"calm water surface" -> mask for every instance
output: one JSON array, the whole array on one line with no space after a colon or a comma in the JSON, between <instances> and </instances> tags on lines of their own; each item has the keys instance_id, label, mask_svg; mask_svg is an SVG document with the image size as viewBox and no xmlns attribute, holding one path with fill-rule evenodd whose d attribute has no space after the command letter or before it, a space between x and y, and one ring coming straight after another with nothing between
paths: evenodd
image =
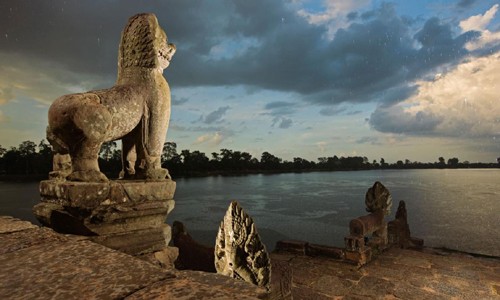
<instances>
[{"instance_id":1,"label":"calm water surface","mask_svg":"<svg viewBox=\"0 0 500 300\"><path fill-rule=\"evenodd\" d=\"M280 239L298 239L321 244L343 246L343 237L349 232L348 225L351 219L365 214L364 197L367 189L377 180L381 181L393 194L393 208L388 220L393 219L399 200L405 200L412 235L423 238L427 246L443 246L464 251L500 256L500 169L482 170L389 170L379 171L298 173L267 175L253 175L234 177L223 177L185 178L177 179L176 206L166 222L170 224L176 219L184 222L195 239L208 244L213 244L219 224L231 200L237 200L252 217L268 249L274 248L275 242ZM35 221L30 208L38 202L38 183L10 183L0 182L0 215L12 215L26 220Z\"/></svg>"}]
</instances>

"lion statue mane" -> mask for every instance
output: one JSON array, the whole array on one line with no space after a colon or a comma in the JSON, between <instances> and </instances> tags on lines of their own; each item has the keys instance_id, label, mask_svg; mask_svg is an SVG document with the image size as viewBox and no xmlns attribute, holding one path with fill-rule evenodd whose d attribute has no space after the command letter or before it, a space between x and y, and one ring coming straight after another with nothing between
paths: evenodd
<instances>
[{"instance_id":1,"label":"lion statue mane","mask_svg":"<svg viewBox=\"0 0 500 300\"><path fill-rule=\"evenodd\" d=\"M166 169L161 168L161 154L167 131L170 117L171 99L169 86L163 75L163 70L167 68L176 50L175 45L167 43L167 36L161 28L155 14L136 14L130 18L122 33L119 49L118 66L118 73L116 85L108 89L65 95L55 100L49 109L48 116L47 138L54 149L54 165L50 177L54 179L65 179L73 181L104 182L109 179L100 171L98 164L98 155L102 143L122 139L122 165L121 178L158 180L170 177Z\"/></svg>"}]
</instances>

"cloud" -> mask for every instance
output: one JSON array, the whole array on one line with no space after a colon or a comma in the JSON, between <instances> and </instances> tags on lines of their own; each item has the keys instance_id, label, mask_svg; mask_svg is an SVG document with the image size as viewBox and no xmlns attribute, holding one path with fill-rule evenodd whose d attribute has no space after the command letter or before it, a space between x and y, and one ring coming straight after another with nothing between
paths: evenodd
<instances>
[{"instance_id":1,"label":"cloud","mask_svg":"<svg viewBox=\"0 0 500 300\"><path fill-rule=\"evenodd\" d=\"M481 36L477 39L471 41L466 44L466 48L470 51L472 51L488 47L492 48L496 46L500 46L500 31L492 32L486 28L491 22L495 16L500 5L496 4L483 14L472 16L460 22L459 25L463 32L472 30L480 32Z\"/></svg>"},{"instance_id":2,"label":"cloud","mask_svg":"<svg viewBox=\"0 0 500 300\"><path fill-rule=\"evenodd\" d=\"M172 105L178 106L183 104L187 102L188 102L189 99L185 97L179 98L178 98L174 96L172 96L172 101L171 99Z\"/></svg>"},{"instance_id":3,"label":"cloud","mask_svg":"<svg viewBox=\"0 0 500 300\"><path fill-rule=\"evenodd\" d=\"M298 15L304 17L310 24L317 25L322 25L328 28L327 37L332 39L338 29L347 27L350 22L358 16L355 10L361 9L367 6L372 1L368 0L360 0L338 1L330 1L324 0L323 3L324 9L317 12L309 12L304 9L298 10Z\"/></svg>"},{"instance_id":4,"label":"cloud","mask_svg":"<svg viewBox=\"0 0 500 300\"><path fill-rule=\"evenodd\" d=\"M355 143L360 144L366 144L377 145L381 145L381 144L378 137L374 137L366 136L355 141Z\"/></svg>"},{"instance_id":5,"label":"cloud","mask_svg":"<svg viewBox=\"0 0 500 300\"><path fill-rule=\"evenodd\" d=\"M289 118L276 116L272 121L272 127L275 127L276 123L278 126L278 128L282 129L286 129L290 128L293 124L293 120Z\"/></svg>"},{"instance_id":6,"label":"cloud","mask_svg":"<svg viewBox=\"0 0 500 300\"><path fill-rule=\"evenodd\" d=\"M325 141L320 141L315 144L318 149L322 155L323 154L326 152L326 148L330 144Z\"/></svg>"},{"instance_id":7,"label":"cloud","mask_svg":"<svg viewBox=\"0 0 500 300\"><path fill-rule=\"evenodd\" d=\"M106 79L99 76L84 73L78 74L68 70L64 66L54 63L49 63L12 53L0 53L0 62L2 62L0 69L0 104L5 104L6 102L18 97L31 99L41 103L47 105L60 96L67 94L86 91L97 88L105 82L112 86L112 81Z\"/></svg>"},{"instance_id":8,"label":"cloud","mask_svg":"<svg viewBox=\"0 0 500 300\"><path fill-rule=\"evenodd\" d=\"M178 50L165 74L171 84L177 87L242 85L253 90L264 89L294 93L309 103L330 105L345 102L358 103L374 101L400 101L405 99L388 100L383 96L395 89L410 89L414 81L443 65L454 65L469 54L463 46L479 36L468 31L458 35L448 22L435 18L428 19L422 28L399 15L392 4L384 3L368 11L369 0L357 1L325 1L317 12L300 10L300 3L261 0L247 1L213 0L209 2L197 1L197 10L187 1L154 2L148 6L148 10L157 12L159 22L168 34L170 41L176 43ZM131 0L122 0L120 8L112 1L91 2L54 0L49 3L7 0L2 4L13 9L0 10L0 26L8 37L0 39L0 53L14 53L47 63L47 69L62 68L72 74L96 74L108 82L116 77L117 50L121 31L130 16L144 9L144 4ZM65 77L59 74L57 78L63 86L78 85L78 76ZM81 24L82 15L89 18L85 25ZM287 113L276 109L275 114ZM31 17L36 10L38 18Z\"/></svg>"},{"instance_id":9,"label":"cloud","mask_svg":"<svg viewBox=\"0 0 500 300\"><path fill-rule=\"evenodd\" d=\"M441 118L431 112L425 111L419 111L413 114L409 112L406 112L400 104L389 107L379 107L373 112L370 118L370 123L373 128L381 132L412 134L431 134L439 123L443 122Z\"/></svg>"},{"instance_id":10,"label":"cloud","mask_svg":"<svg viewBox=\"0 0 500 300\"><path fill-rule=\"evenodd\" d=\"M8 102L14 98L14 95L12 91L12 88L8 87L1 87L0 85L0 105L4 104Z\"/></svg>"},{"instance_id":11,"label":"cloud","mask_svg":"<svg viewBox=\"0 0 500 300\"><path fill-rule=\"evenodd\" d=\"M463 32L474 30L477 31L482 31L486 29L486 28L494 17L498 9L499 5L495 4L487 11L483 14L475 15L468 18L460 22L459 25Z\"/></svg>"},{"instance_id":12,"label":"cloud","mask_svg":"<svg viewBox=\"0 0 500 300\"><path fill-rule=\"evenodd\" d=\"M283 116L292 114L296 112L297 108L297 103L282 101L278 101L274 102L271 102L266 104L264 108L265 109L270 111L262 114L264 115L279 116Z\"/></svg>"},{"instance_id":13,"label":"cloud","mask_svg":"<svg viewBox=\"0 0 500 300\"><path fill-rule=\"evenodd\" d=\"M372 128L382 132L401 133L412 135L458 137L490 138L500 136L500 107L497 102L500 94L500 54L494 54L489 56L478 58L473 58L469 61L461 64L447 74L438 76L432 81L420 81L417 93L405 101L391 106L377 108L372 114L369 121Z\"/></svg>"},{"instance_id":14,"label":"cloud","mask_svg":"<svg viewBox=\"0 0 500 300\"><path fill-rule=\"evenodd\" d=\"M193 145L207 144L211 146L219 146L226 137L219 132L216 132L211 134L207 134L197 137L195 143L194 141Z\"/></svg>"},{"instance_id":15,"label":"cloud","mask_svg":"<svg viewBox=\"0 0 500 300\"><path fill-rule=\"evenodd\" d=\"M318 112L322 115L325 116L331 116L338 115L346 111L348 109L345 107L329 107L325 108L323 108Z\"/></svg>"},{"instance_id":16,"label":"cloud","mask_svg":"<svg viewBox=\"0 0 500 300\"><path fill-rule=\"evenodd\" d=\"M473 4L478 0L459 0L457 4L458 7L463 8L467 8L471 6L473 5L471 4Z\"/></svg>"},{"instance_id":17,"label":"cloud","mask_svg":"<svg viewBox=\"0 0 500 300\"><path fill-rule=\"evenodd\" d=\"M230 108L229 106L225 106L223 107L219 107L217 110L213 111L203 118L203 122L207 124L211 124L215 122L220 121L225 114Z\"/></svg>"}]
</instances>

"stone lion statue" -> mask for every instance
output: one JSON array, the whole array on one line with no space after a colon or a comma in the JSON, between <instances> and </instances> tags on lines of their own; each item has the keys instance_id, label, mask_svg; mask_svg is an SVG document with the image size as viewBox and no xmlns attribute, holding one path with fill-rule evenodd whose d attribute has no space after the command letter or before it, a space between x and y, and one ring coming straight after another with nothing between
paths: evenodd
<instances>
[{"instance_id":1,"label":"stone lion statue","mask_svg":"<svg viewBox=\"0 0 500 300\"><path fill-rule=\"evenodd\" d=\"M119 49L118 66L118 73L116 85L108 89L65 95L55 100L49 109L48 118L47 138L54 149L54 168L49 177L76 181L101 182L109 180L100 171L98 164L98 156L102 143L121 139L123 167L120 178L151 179L163 179L169 176L167 170L161 168L161 154L169 123L171 106L171 99L169 86L162 74L164 69L168 67L176 49L175 45L167 43L167 36L160 27L155 14L138 14L130 18L122 33Z\"/></svg>"}]
</instances>

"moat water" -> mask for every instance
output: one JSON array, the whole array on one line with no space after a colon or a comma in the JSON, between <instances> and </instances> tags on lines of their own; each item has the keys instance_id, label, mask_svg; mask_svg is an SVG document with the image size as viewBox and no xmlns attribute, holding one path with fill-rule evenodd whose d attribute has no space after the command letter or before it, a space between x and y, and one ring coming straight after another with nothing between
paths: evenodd
<instances>
[{"instance_id":1,"label":"moat water","mask_svg":"<svg viewBox=\"0 0 500 300\"><path fill-rule=\"evenodd\" d=\"M366 191L378 179L389 189L393 197L392 213L386 220L393 219L399 200L405 200L412 236L423 238L427 246L442 247L490 255L500 256L500 169L459 170L400 170L296 173L226 177L178 178L175 197L176 206L166 222L170 224L175 220L183 221L194 238L205 244L213 244L218 227L231 200L236 200L251 215L264 242L269 249L273 249L276 242L281 239L297 239L325 245L343 246L343 237L349 233L348 224L351 219L366 214L364 200ZM0 215L10 215L36 223L30 208L39 201L38 182L22 183L0 182Z\"/></svg>"}]
</instances>

